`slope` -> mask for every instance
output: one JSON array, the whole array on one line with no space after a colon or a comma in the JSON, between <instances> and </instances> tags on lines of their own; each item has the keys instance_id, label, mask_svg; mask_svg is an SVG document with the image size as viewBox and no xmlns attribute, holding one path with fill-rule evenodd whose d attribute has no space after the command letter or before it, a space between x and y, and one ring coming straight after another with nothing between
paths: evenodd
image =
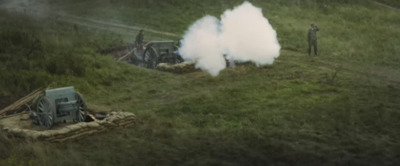
<instances>
[{"instance_id":1,"label":"slope","mask_svg":"<svg viewBox=\"0 0 400 166\"><path fill-rule=\"evenodd\" d=\"M244 64L225 70L215 78L201 72L178 75L139 68L127 64L114 62L109 58L98 55L96 49L131 41L112 33L94 28L87 29L80 26L76 33L72 25L54 20L34 19L21 15L5 12L2 22L6 22L2 35L6 35L17 27L30 27L16 30L32 34L42 41L43 48L36 51L30 56L26 56L26 52L16 50L26 45L17 45L15 50L11 50L19 38L11 36L12 42L1 50L3 71L12 71L12 75L2 71L2 88L3 94L8 95L14 92L23 92L38 86L58 86L73 85L82 92L89 102L135 113L140 119L135 126L91 137L65 144L53 144L14 140L2 137L2 142L11 144L12 148L1 148L1 164L18 165L55 165L142 165L394 165L400 162L398 156L399 143L400 93L398 59L399 39L394 37L398 32L399 15L394 11L381 8L371 3L339 1L344 3L293 0L286 2L277 1L265 2L253 1L256 5L262 7L265 14L277 31L280 42L284 50L273 66L258 68L250 64ZM108 21L115 19L124 24L170 32L180 34L196 19L207 13L219 16L222 11L242 2L236 1L169 1L160 2L118 1L60 1L47 4L52 8L84 18ZM305 33L311 21L317 23L321 29L320 35L321 57L306 57ZM20 23L11 23L10 18L14 18ZM54 62L57 67L51 67ZM0 144L5 147L10 145Z\"/></svg>"}]
</instances>

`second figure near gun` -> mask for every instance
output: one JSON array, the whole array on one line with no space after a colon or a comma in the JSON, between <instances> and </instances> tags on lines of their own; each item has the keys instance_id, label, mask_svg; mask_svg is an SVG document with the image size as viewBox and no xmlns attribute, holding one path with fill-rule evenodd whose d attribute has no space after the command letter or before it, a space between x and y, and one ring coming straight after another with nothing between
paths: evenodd
<instances>
[{"instance_id":1,"label":"second figure near gun","mask_svg":"<svg viewBox=\"0 0 400 166\"><path fill-rule=\"evenodd\" d=\"M144 33L143 29L141 29L136 37L135 44L136 47L138 51L142 51L143 50L144 40Z\"/></svg>"},{"instance_id":2,"label":"second figure near gun","mask_svg":"<svg viewBox=\"0 0 400 166\"><path fill-rule=\"evenodd\" d=\"M311 24L311 28L309 29L307 37L308 45L308 55L311 56L311 48L314 47L314 54L317 55L318 55L317 42L317 31L319 31L319 28L313 24Z\"/></svg>"}]
</instances>

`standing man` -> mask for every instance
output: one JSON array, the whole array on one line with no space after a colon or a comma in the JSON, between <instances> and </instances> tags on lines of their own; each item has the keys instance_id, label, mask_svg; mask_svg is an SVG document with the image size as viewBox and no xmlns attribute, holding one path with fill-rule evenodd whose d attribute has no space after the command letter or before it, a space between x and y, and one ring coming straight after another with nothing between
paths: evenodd
<instances>
[{"instance_id":1,"label":"standing man","mask_svg":"<svg viewBox=\"0 0 400 166\"><path fill-rule=\"evenodd\" d=\"M317 31L319 31L319 28L313 24L311 24L311 28L309 29L307 37L308 43L308 55L311 56L311 47L314 47L314 54L317 55L318 55L317 42Z\"/></svg>"},{"instance_id":2,"label":"standing man","mask_svg":"<svg viewBox=\"0 0 400 166\"><path fill-rule=\"evenodd\" d=\"M142 28L139 32L139 33L136 37L135 44L136 48L140 51L142 51L144 43L144 32Z\"/></svg>"}]
</instances>

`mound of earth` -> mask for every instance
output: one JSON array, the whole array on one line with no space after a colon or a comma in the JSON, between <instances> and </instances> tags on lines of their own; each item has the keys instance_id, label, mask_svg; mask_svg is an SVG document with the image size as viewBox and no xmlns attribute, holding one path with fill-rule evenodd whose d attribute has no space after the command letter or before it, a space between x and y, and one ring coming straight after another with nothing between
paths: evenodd
<instances>
[{"instance_id":1,"label":"mound of earth","mask_svg":"<svg viewBox=\"0 0 400 166\"><path fill-rule=\"evenodd\" d=\"M28 113L23 114L19 114L12 116L6 118L0 119L0 125L5 132L11 135L22 138L42 141L59 142L63 142L73 140L112 129L119 127L125 127L134 123L135 119L135 115L133 113L125 112L120 112L112 111L106 115L104 119L100 120L94 119L94 121L88 122L84 122L76 123L72 122L59 123L55 125L52 129L46 130L37 125L33 124L33 121L29 117Z\"/></svg>"},{"instance_id":2,"label":"mound of earth","mask_svg":"<svg viewBox=\"0 0 400 166\"><path fill-rule=\"evenodd\" d=\"M195 67L195 62L184 62L176 64L173 65L165 63L160 63L157 65L157 69L163 71L175 73L179 73L180 74L192 72L197 71L197 69Z\"/></svg>"}]
</instances>

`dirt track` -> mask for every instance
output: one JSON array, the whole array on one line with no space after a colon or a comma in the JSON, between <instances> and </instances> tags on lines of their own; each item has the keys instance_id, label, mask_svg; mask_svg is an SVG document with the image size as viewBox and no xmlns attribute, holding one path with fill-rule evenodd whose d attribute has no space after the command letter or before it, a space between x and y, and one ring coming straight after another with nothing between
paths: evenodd
<instances>
[{"instance_id":1,"label":"dirt track","mask_svg":"<svg viewBox=\"0 0 400 166\"><path fill-rule=\"evenodd\" d=\"M32 4L29 0L13 0L11 1L0 1L0 8L7 9L8 11L22 13L32 16L37 17L43 18L55 21L60 21L82 26L92 28L110 31L122 35L131 36L135 35L139 30L144 27L132 26L120 23L115 23L118 22L114 20L110 21L100 20L72 15L64 12L56 11L52 11L47 5L40 2L36 2ZM164 36L164 38L177 37L181 35L168 32L159 31L154 29L145 28L146 32L159 35Z\"/></svg>"},{"instance_id":2,"label":"dirt track","mask_svg":"<svg viewBox=\"0 0 400 166\"><path fill-rule=\"evenodd\" d=\"M400 12L400 9L386 4L380 2L374 1L370 1L373 3L377 5L394 11Z\"/></svg>"}]
</instances>

